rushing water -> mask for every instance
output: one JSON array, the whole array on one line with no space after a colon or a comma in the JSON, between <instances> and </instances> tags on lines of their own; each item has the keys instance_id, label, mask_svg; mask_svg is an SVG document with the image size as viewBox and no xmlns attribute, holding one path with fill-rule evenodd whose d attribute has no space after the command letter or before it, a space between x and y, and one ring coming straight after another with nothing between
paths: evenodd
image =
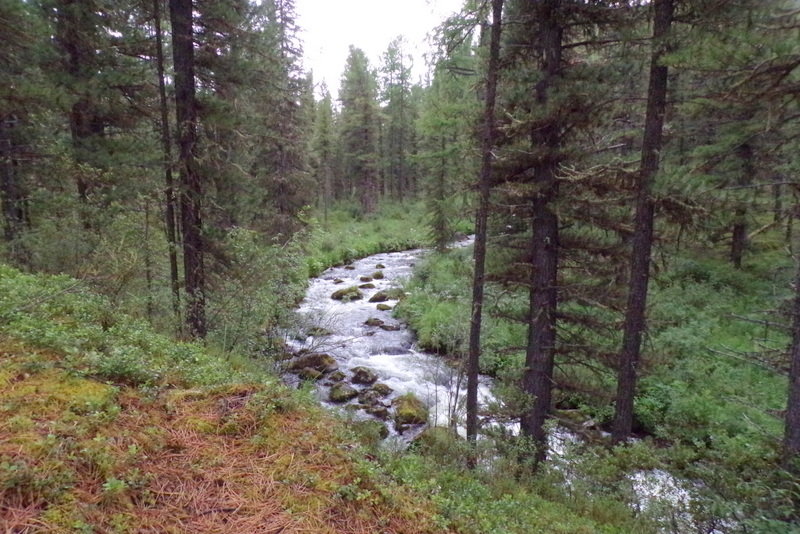
<instances>
[{"instance_id":1,"label":"rushing water","mask_svg":"<svg viewBox=\"0 0 800 534\"><path fill-rule=\"evenodd\" d=\"M406 326L392 316L392 310L379 310L379 304L393 308L398 301L392 298L381 303L370 301L376 294L397 288L400 281L411 275L412 268L426 251L418 249L401 252L379 254L359 260L346 267L336 267L326 271L318 278L312 280L298 311L303 320L302 332L313 334L306 337L301 335L289 343L293 349L325 353L333 356L348 380L356 367L366 367L378 374L378 381L389 386L393 391L383 402L389 406L394 398L407 393L412 393L429 407L431 421L437 425L447 425L451 419L461 417L465 385L460 382L458 372L439 357L417 350L413 335ZM332 299L331 295L337 290L359 286L363 298L346 302ZM324 378L317 384L320 400L327 403L330 381ZM479 390L480 401L485 402L492 398L485 379ZM383 278L373 277L379 270ZM356 406L357 398L349 403ZM375 287L363 287L366 283ZM362 389L367 386L353 386Z\"/></svg>"},{"instance_id":2,"label":"rushing water","mask_svg":"<svg viewBox=\"0 0 800 534\"><path fill-rule=\"evenodd\" d=\"M369 302L378 293L398 288L402 280L410 276L414 265L426 254L424 248L401 252L377 254L357 261L348 266L331 268L311 281L305 298L298 309L301 327L289 340L290 347L297 352L324 353L334 357L343 376L341 382L351 382L354 368L365 367L377 374L378 382L389 386L393 392L377 402L390 411L392 400L403 394L412 393L429 407L431 423L444 427L463 419L465 387L456 369L439 357L416 349L413 335L406 326L392 316L392 309L398 301L393 298L380 302ZM692 501L692 483L678 479L663 470L636 471L627 477L635 496L632 506L644 511L654 506L667 507L670 520L663 530L670 533L699 532L718 534L735 530L697 525L688 510ZM577 436L562 428L553 430L549 443L550 456L556 463L568 461L569 450L578 440ZM334 383L329 372L315 383L320 402L331 406L338 405L329 401L329 390ZM422 425L402 429L402 435L392 426L390 414L387 428L395 441L409 441L422 430ZM332 299L331 295L338 290L358 286L363 298L346 302ZM479 390L479 403L484 405L493 400L489 378L482 378ZM357 417L368 418L357 397L345 403L337 403L353 410ZM350 384L362 392L371 386ZM516 426L505 426L511 432L519 431ZM391 308L380 310L378 304ZM379 270L383 277L374 277Z\"/></svg>"}]
</instances>

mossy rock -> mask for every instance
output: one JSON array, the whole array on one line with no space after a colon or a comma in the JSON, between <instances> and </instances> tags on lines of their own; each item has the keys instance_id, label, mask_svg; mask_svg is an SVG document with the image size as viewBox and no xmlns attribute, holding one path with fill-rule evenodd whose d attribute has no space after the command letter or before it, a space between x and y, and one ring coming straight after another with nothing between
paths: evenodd
<instances>
[{"instance_id":1,"label":"mossy rock","mask_svg":"<svg viewBox=\"0 0 800 534\"><path fill-rule=\"evenodd\" d=\"M344 268L347 270L355 270L355 266L351 264L349 264L344 266Z\"/></svg>"},{"instance_id":2,"label":"mossy rock","mask_svg":"<svg viewBox=\"0 0 800 534\"><path fill-rule=\"evenodd\" d=\"M374 303L383 302L388 301L390 297L386 291L379 291L369 299L369 302Z\"/></svg>"},{"instance_id":3,"label":"mossy rock","mask_svg":"<svg viewBox=\"0 0 800 534\"><path fill-rule=\"evenodd\" d=\"M364 409L365 413L377 418L384 420L388 419L389 415L389 411L387 407L379 404L379 405L368 406Z\"/></svg>"},{"instance_id":4,"label":"mossy rock","mask_svg":"<svg viewBox=\"0 0 800 534\"><path fill-rule=\"evenodd\" d=\"M308 330L307 335L315 337L323 337L332 335L333 332L327 329L322 327L316 326Z\"/></svg>"},{"instance_id":5,"label":"mossy rock","mask_svg":"<svg viewBox=\"0 0 800 534\"><path fill-rule=\"evenodd\" d=\"M358 391L347 383L339 382L332 386L329 393L329 400L336 403L344 403L358 396Z\"/></svg>"},{"instance_id":6,"label":"mossy rock","mask_svg":"<svg viewBox=\"0 0 800 534\"><path fill-rule=\"evenodd\" d=\"M362 282L372 282L373 280L373 278L368 276L360 276L359 279Z\"/></svg>"},{"instance_id":7,"label":"mossy rock","mask_svg":"<svg viewBox=\"0 0 800 534\"><path fill-rule=\"evenodd\" d=\"M379 270L372 274L372 278L377 280L384 279L384 275L383 271Z\"/></svg>"},{"instance_id":8,"label":"mossy rock","mask_svg":"<svg viewBox=\"0 0 800 534\"><path fill-rule=\"evenodd\" d=\"M378 311L388 311L393 309L392 306L388 305L384 303L378 303L376 307Z\"/></svg>"},{"instance_id":9,"label":"mossy rock","mask_svg":"<svg viewBox=\"0 0 800 534\"><path fill-rule=\"evenodd\" d=\"M337 362L330 355L322 353L311 353L300 356L290 364L289 369L293 371L298 371L307 368L313 369L323 373L336 371L339 367Z\"/></svg>"},{"instance_id":10,"label":"mossy rock","mask_svg":"<svg viewBox=\"0 0 800 534\"><path fill-rule=\"evenodd\" d=\"M322 377L323 373L315 369L308 367L301 369L298 373L299 378L306 381L314 381L318 380Z\"/></svg>"},{"instance_id":11,"label":"mossy rock","mask_svg":"<svg viewBox=\"0 0 800 534\"><path fill-rule=\"evenodd\" d=\"M387 385L379 382L374 384L371 388L371 390L375 391L383 397L390 395L393 391L393 389Z\"/></svg>"},{"instance_id":12,"label":"mossy rock","mask_svg":"<svg viewBox=\"0 0 800 534\"><path fill-rule=\"evenodd\" d=\"M353 375L351 381L357 384L369 385L374 383L378 380L378 375L372 370L366 367L359 366L352 369Z\"/></svg>"},{"instance_id":13,"label":"mossy rock","mask_svg":"<svg viewBox=\"0 0 800 534\"><path fill-rule=\"evenodd\" d=\"M386 331L398 331L402 328L399 325L383 324L379 326L381 327L380 328Z\"/></svg>"},{"instance_id":14,"label":"mossy rock","mask_svg":"<svg viewBox=\"0 0 800 534\"><path fill-rule=\"evenodd\" d=\"M381 269L385 269L385 265L379 263L377 264L376 264L375 268L380 270Z\"/></svg>"},{"instance_id":15,"label":"mossy rock","mask_svg":"<svg viewBox=\"0 0 800 534\"><path fill-rule=\"evenodd\" d=\"M405 427L411 425L418 425L427 423L429 412L425 404L412 393L408 393L395 399L392 404L395 410L394 423L399 432Z\"/></svg>"},{"instance_id":16,"label":"mossy rock","mask_svg":"<svg viewBox=\"0 0 800 534\"><path fill-rule=\"evenodd\" d=\"M346 377L345 373L339 370L337 370L329 375L328 379L333 382L340 382L346 378Z\"/></svg>"},{"instance_id":17,"label":"mossy rock","mask_svg":"<svg viewBox=\"0 0 800 534\"><path fill-rule=\"evenodd\" d=\"M376 318L369 318L363 323L366 325L372 327L381 327L384 323L385 322L381 320Z\"/></svg>"},{"instance_id":18,"label":"mossy rock","mask_svg":"<svg viewBox=\"0 0 800 534\"><path fill-rule=\"evenodd\" d=\"M366 283L358 286L361 289L375 289L376 286L372 283Z\"/></svg>"},{"instance_id":19,"label":"mossy rock","mask_svg":"<svg viewBox=\"0 0 800 534\"><path fill-rule=\"evenodd\" d=\"M381 405L381 397L378 393L370 389L366 389L359 392L358 399L359 403L367 407Z\"/></svg>"},{"instance_id":20,"label":"mossy rock","mask_svg":"<svg viewBox=\"0 0 800 534\"><path fill-rule=\"evenodd\" d=\"M330 297L335 300L339 300L345 302L362 299L363 295L359 289L353 285L349 287L335 291Z\"/></svg>"}]
</instances>

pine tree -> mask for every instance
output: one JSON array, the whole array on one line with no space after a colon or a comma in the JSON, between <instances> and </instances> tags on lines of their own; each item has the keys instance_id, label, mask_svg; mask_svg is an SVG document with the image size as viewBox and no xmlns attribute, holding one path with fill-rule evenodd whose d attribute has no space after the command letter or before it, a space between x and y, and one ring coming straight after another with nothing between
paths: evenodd
<instances>
[{"instance_id":1,"label":"pine tree","mask_svg":"<svg viewBox=\"0 0 800 534\"><path fill-rule=\"evenodd\" d=\"M377 205L379 191L378 186L378 109L377 105L375 73L370 69L367 58L362 50L351 46L347 61L340 91L341 111L340 135L343 155L343 172L349 181L351 198L358 199L363 213L372 213Z\"/></svg>"}]
</instances>

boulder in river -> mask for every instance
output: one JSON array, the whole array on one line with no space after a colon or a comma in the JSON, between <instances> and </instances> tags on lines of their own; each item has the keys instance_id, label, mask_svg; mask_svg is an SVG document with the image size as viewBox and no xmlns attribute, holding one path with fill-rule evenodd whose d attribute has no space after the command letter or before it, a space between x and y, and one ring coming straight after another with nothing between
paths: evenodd
<instances>
[{"instance_id":1,"label":"boulder in river","mask_svg":"<svg viewBox=\"0 0 800 534\"><path fill-rule=\"evenodd\" d=\"M387 407L379 404L367 407L364 410L366 413L380 419L385 420L389 417L389 411Z\"/></svg>"},{"instance_id":2,"label":"boulder in river","mask_svg":"<svg viewBox=\"0 0 800 534\"><path fill-rule=\"evenodd\" d=\"M359 366L352 369L353 376L352 378L352 382L357 384L370 385L376 382L379 376L372 370L366 367Z\"/></svg>"},{"instance_id":3,"label":"boulder in river","mask_svg":"<svg viewBox=\"0 0 800 534\"><path fill-rule=\"evenodd\" d=\"M393 389L384 383L378 382L373 385L371 389L379 394L380 396L385 397L392 393Z\"/></svg>"},{"instance_id":4,"label":"boulder in river","mask_svg":"<svg viewBox=\"0 0 800 534\"><path fill-rule=\"evenodd\" d=\"M378 303L376 307L378 311L388 311L393 309L392 306L388 305L384 303Z\"/></svg>"},{"instance_id":5,"label":"boulder in river","mask_svg":"<svg viewBox=\"0 0 800 534\"><path fill-rule=\"evenodd\" d=\"M327 354L323 353L309 353L301 356L294 360L289 366L289 370L294 371L299 371L308 368L316 370L321 373L332 372L338 370L338 365L334 358Z\"/></svg>"},{"instance_id":6,"label":"boulder in river","mask_svg":"<svg viewBox=\"0 0 800 534\"><path fill-rule=\"evenodd\" d=\"M361 289L374 289L376 286L372 283L365 283L358 286Z\"/></svg>"},{"instance_id":7,"label":"boulder in river","mask_svg":"<svg viewBox=\"0 0 800 534\"><path fill-rule=\"evenodd\" d=\"M329 396L330 401L337 403L344 403L358 396L358 391L347 383L340 382L333 385L330 389Z\"/></svg>"},{"instance_id":8,"label":"boulder in river","mask_svg":"<svg viewBox=\"0 0 800 534\"><path fill-rule=\"evenodd\" d=\"M315 381L322 377L323 373L316 369L311 368L307 367L302 369L298 373L299 378L306 381Z\"/></svg>"},{"instance_id":9,"label":"boulder in river","mask_svg":"<svg viewBox=\"0 0 800 534\"><path fill-rule=\"evenodd\" d=\"M359 392L358 399L359 403L367 407L382 405L381 397L378 393L371 389L366 389Z\"/></svg>"},{"instance_id":10,"label":"boulder in river","mask_svg":"<svg viewBox=\"0 0 800 534\"><path fill-rule=\"evenodd\" d=\"M361 282L372 282L373 280L373 278L368 276L360 276L359 278Z\"/></svg>"},{"instance_id":11,"label":"boulder in river","mask_svg":"<svg viewBox=\"0 0 800 534\"><path fill-rule=\"evenodd\" d=\"M398 331L402 328L398 325L387 324L384 324L380 325L380 328L386 331Z\"/></svg>"},{"instance_id":12,"label":"boulder in river","mask_svg":"<svg viewBox=\"0 0 800 534\"><path fill-rule=\"evenodd\" d=\"M307 332L307 336L321 337L330 336L333 332L323 327L316 326L311 328Z\"/></svg>"},{"instance_id":13,"label":"boulder in river","mask_svg":"<svg viewBox=\"0 0 800 534\"><path fill-rule=\"evenodd\" d=\"M375 268L380 270L381 269L385 269L385 265L381 263L377 263L379 264L376 264Z\"/></svg>"},{"instance_id":14,"label":"boulder in river","mask_svg":"<svg viewBox=\"0 0 800 534\"><path fill-rule=\"evenodd\" d=\"M365 325L373 327L381 327L384 323L385 322L381 320L373 317L367 319L364 323Z\"/></svg>"},{"instance_id":15,"label":"boulder in river","mask_svg":"<svg viewBox=\"0 0 800 534\"><path fill-rule=\"evenodd\" d=\"M394 420L396 429L401 432L406 426L424 424L428 421L428 409L423 402L412 393L408 393L395 399L392 403L395 409L395 413Z\"/></svg>"},{"instance_id":16,"label":"boulder in river","mask_svg":"<svg viewBox=\"0 0 800 534\"><path fill-rule=\"evenodd\" d=\"M384 278L384 274L383 271L379 270L372 274L372 278L375 279L382 279Z\"/></svg>"},{"instance_id":17,"label":"boulder in river","mask_svg":"<svg viewBox=\"0 0 800 534\"><path fill-rule=\"evenodd\" d=\"M388 301L390 297L386 291L379 291L369 299L369 302L373 303L382 302Z\"/></svg>"},{"instance_id":18,"label":"boulder in river","mask_svg":"<svg viewBox=\"0 0 800 534\"><path fill-rule=\"evenodd\" d=\"M348 270L355 270L355 266L351 264L347 264L349 265L345 265L344 268Z\"/></svg>"},{"instance_id":19,"label":"boulder in river","mask_svg":"<svg viewBox=\"0 0 800 534\"><path fill-rule=\"evenodd\" d=\"M333 281L334 284L340 284L344 282L344 280L340 278L335 278Z\"/></svg>"},{"instance_id":20,"label":"boulder in river","mask_svg":"<svg viewBox=\"0 0 800 534\"><path fill-rule=\"evenodd\" d=\"M346 376L342 371L338 370L331 373L328 377L328 379L332 382L339 382L345 379L347 377Z\"/></svg>"},{"instance_id":21,"label":"boulder in river","mask_svg":"<svg viewBox=\"0 0 800 534\"><path fill-rule=\"evenodd\" d=\"M351 286L340 290L335 291L330 297L335 300L339 300L345 302L362 299L363 295L359 289L355 286Z\"/></svg>"}]
</instances>

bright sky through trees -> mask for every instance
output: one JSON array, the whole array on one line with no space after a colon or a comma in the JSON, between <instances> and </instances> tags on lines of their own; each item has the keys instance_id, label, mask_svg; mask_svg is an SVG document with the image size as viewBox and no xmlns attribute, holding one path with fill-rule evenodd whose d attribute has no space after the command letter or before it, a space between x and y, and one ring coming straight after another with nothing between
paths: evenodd
<instances>
[{"instance_id":1,"label":"bright sky through trees","mask_svg":"<svg viewBox=\"0 0 800 534\"><path fill-rule=\"evenodd\" d=\"M304 44L305 67L314 71L314 80L318 84L324 80L335 99L350 44L364 50L372 66L377 66L380 58L391 40L401 34L405 36L414 59L413 75L415 80L423 75L426 69L423 55L428 49L425 36L447 16L460 8L461 0L296 0L296 7Z\"/></svg>"}]
</instances>

